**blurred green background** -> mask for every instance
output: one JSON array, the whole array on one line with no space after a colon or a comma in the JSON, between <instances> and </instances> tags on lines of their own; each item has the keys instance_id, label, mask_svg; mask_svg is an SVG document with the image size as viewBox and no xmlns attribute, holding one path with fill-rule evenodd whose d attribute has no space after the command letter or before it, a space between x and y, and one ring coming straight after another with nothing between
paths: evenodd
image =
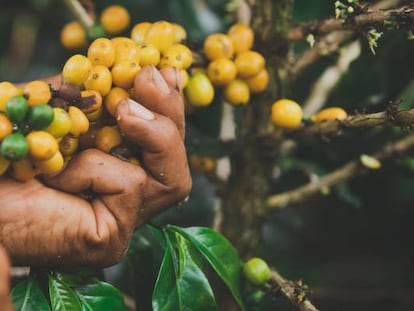
<instances>
[{"instance_id":1,"label":"blurred green background","mask_svg":"<svg viewBox=\"0 0 414 311\"><path fill-rule=\"evenodd\" d=\"M402 158L395 158L384 163L384 168L335 187L329 196L315 199L308 203L276 211L267 217L263 227L263 246L260 254L288 279L301 279L313 289L313 300L320 310L382 310L387 311L412 310L414 302L414 250L412 243L414 232L414 151ZM21 82L52 75L60 71L66 59L73 53L63 49L59 42L60 28L73 18L60 0L39 0L13 1L3 0L0 15L0 81ZM374 56L362 38L362 56L353 64L329 99L328 105L342 106L349 112L373 112L385 109L390 101L403 100L404 107L414 107L414 41L408 41L404 32L389 31L385 33ZM280 177L274 180L274 192L281 192L306 182L308 171L324 174L361 154L375 151L383 144L401 136L401 130L393 128L355 131L334 139L304 139L293 154L280 160ZM118 3L129 8L133 22L164 20L178 22L187 29L191 46L199 47L207 34L226 30L233 21L230 2L217 0L126 0L122 1L96 1L97 14L109 4ZM142 306L147 305L152 288L146 284L153 279L159 260L159 251L137 235L129 255L123 264L107 271L108 278L133 296L138 291ZM210 226L216 201L214 186L203 173L193 171L194 187L188 203L179 208L174 208L159 217L158 221L178 224L184 226ZM207 132L205 128L219 123L218 109L212 109L201 117L189 117L187 144L188 152L220 156L214 131ZM312 20L329 16L333 13L333 1L326 0L296 1L294 16L295 22ZM325 68L334 61L335 56L329 56L305 72L291 89L291 97L299 102L304 102L314 81ZM291 306L282 300L265 302L263 310L294 310ZM136 272L134 281L126 277L131 268ZM133 282L136 292L129 287ZM144 229L139 232L148 237Z\"/></svg>"}]
</instances>

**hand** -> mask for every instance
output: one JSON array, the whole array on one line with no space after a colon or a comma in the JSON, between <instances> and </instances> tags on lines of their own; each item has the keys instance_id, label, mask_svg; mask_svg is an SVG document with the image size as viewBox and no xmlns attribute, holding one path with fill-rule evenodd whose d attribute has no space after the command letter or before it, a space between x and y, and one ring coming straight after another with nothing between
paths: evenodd
<instances>
[{"instance_id":1,"label":"hand","mask_svg":"<svg viewBox=\"0 0 414 311\"><path fill-rule=\"evenodd\" d=\"M12 308L11 303L9 298L10 282L9 277L10 279L10 263L5 251L1 246L0 249L0 310L5 311L12 311Z\"/></svg>"},{"instance_id":2,"label":"hand","mask_svg":"<svg viewBox=\"0 0 414 311\"><path fill-rule=\"evenodd\" d=\"M0 178L0 241L8 250L13 263L32 266L47 265L67 266L82 265L107 266L118 262L126 252L133 231L154 216L173 204L184 199L191 189L191 180L183 141L184 133L184 111L179 72L171 68L158 71L154 66L145 66L136 77L134 89L137 102L125 100L118 105L117 114L118 126L125 135L142 149L143 163L142 167L124 161L95 149L88 149L74 157L62 172L45 180L46 185L35 179L22 183L6 177ZM94 199L88 202L77 194L86 191L93 191Z\"/></svg>"}]
</instances>

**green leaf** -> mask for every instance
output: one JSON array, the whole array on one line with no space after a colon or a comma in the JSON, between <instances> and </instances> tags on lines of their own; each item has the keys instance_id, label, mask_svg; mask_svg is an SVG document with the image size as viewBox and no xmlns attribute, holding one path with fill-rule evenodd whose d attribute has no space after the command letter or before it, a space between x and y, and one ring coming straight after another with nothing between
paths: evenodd
<instances>
[{"instance_id":1,"label":"green leaf","mask_svg":"<svg viewBox=\"0 0 414 311\"><path fill-rule=\"evenodd\" d=\"M242 309L242 310L246 310L243 302L242 296L240 291L242 263L235 248L232 245L226 238L210 228L198 227L182 228L170 225L167 228L172 230L180 234L190 241L206 259L217 273L222 279L231 291L235 299Z\"/></svg>"},{"instance_id":2,"label":"green leaf","mask_svg":"<svg viewBox=\"0 0 414 311\"><path fill-rule=\"evenodd\" d=\"M37 282L33 277L29 277L29 278L17 284L13 289L11 293L11 297L12 303L16 311L49 311L51 310L46 298L44 295Z\"/></svg>"},{"instance_id":3,"label":"green leaf","mask_svg":"<svg viewBox=\"0 0 414 311\"><path fill-rule=\"evenodd\" d=\"M171 243L167 243L157 279L154 290L152 299L153 311L179 310L179 300L178 293L176 285L176 268L174 265L172 257L173 248Z\"/></svg>"},{"instance_id":4,"label":"green leaf","mask_svg":"<svg viewBox=\"0 0 414 311\"><path fill-rule=\"evenodd\" d=\"M77 295L63 280L56 277L52 274L49 274L49 291L50 299L53 311L80 311L84 310L81 305L80 301Z\"/></svg>"},{"instance_id":5,"label":"green leaf","mask_svg":"<svg viewBox=\"0 0 414 311\"><path fill-rule=\"evenodd\" d=\"M216 310L216 305L213 292L206 277L199 267L192 258L190 246L186 240L179 236L176 237L179 245L179 251L178 258L171 240L167 237L167 244L153 296L153 311L190 311L194 310L201 311L209 311Z\"/></svg>"},{"instance_id":6,"label":"green leaf","mask_svg":"<svg viewBox=\"0 0 414 311\"><path fill-rule=\"evenodd\" d=\"M124 303L123 297L120 291L113 286L105 282L100 281L96 281L95 283L90 284L80 287L73 289L78 296L82 306L82 311L126 311L127 309Z\"/></svg>"}]
</instances>

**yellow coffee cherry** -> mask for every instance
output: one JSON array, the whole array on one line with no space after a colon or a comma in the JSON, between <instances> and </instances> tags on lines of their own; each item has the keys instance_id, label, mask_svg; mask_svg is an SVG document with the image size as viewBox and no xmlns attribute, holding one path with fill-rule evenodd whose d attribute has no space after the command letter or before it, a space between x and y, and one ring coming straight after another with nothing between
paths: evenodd
<instances>
[{"instance_id":1,"label":"yellow coffee cherry","mask_svg":"<svg viewBox=\"0 0 414 311\"><path fill-rule=\"evenodd\" d=\"M23 90L29 106L30 107L41 104L47 104L51 98L52 94L51 93L50 86L44 81L39 80L35 80L30 82L26 84Z\"/></svg>"},{"instance_id":2,"label":"yellow coffee cherry","mask_svg":"<svg viewBox=\"0 0 414 311\"><path fill-rule=\"evenodd\" d=\"M85 88L89 90L93 90L97 91L103 96L104 96L110 91L112 84L112 76L110 71L106 66L100 65L95 65L97 66L93 66L90 74L88 78L84 83Z\"/></svg>"},{"instance_id":3,"label":"yellow coffee cherry","mask_svg":"<svg viewBox=\"0 0 414 311\"><path fill-rule=\"evenodd\" d=\"M163 52L160 62L159 67L161 68L170 67L174 67L180 70L189 68L193 62L193 58L191 50L186 46L182 44L174 44Z\"/></svg>"},{"instance_id":4,"label":"yellow coffee cherry","mask_svg":"<svg viewBox=\"0 0 414 311\"><path fill-rule=\"evenodd\" d=\"M128 37L124 36L118 36L110 38L110 42L111 41L114 48L116 48L116 46L125 42L134 42L133 40Z\"/></svg>"},{"instance_id":5,"label":"yellow coffee cherry","mask_svg":"<svg viewBox=\"0 0 414 311\"><path fill-rule=\"evenodd\" d=\"M179 43L187 39L187 33L184 27L176 23L172 23L172 25L174 28L175 37L174 39L174 43Z\"/></svg>"},{"instance_id":6,"label":"yellow coffee cherry","mask_svg":"<svg viewBox=\"0 0 414 311\"><path fill-rule=\"evenodd\" d=\"M117 43L115 47L115 55L114 64L116 64L123 61L132 61L138 63L139 63L140 56L138 47L133 40L129 39L128 39L121 42Z\"/></svg>"},{"instance_id":7,"label":"yellow coffee cherry","mask_svg":"<svg viewBox=\"0 0 414 311\"><path fill-rule=\"evenodd\" d=\"M90 60L86 56L79 54L75 54L68 59L65 64L62 71L63 80L65 84L82 85L86 81L90 74L92 70L92 64Z\"/></svg>"},{"instance_id":8,"label":"yellow coffee cherry","mask_svg":"<svg viewBox=\"0 0 414 311\"><path fill-rule=\"evenodd\" d=\"M103 127L97 131L95 138L95 147L104 152L109 153L113 147L120 145L122 142L122 137L119 131L116 127L106 126Z\"/></svg>"},{"instance_id":9,"label":"yellow coffee cherry","mask_svg":"<svg viewBox=\"0 0 414 311\"><path fill-rule=\"evenodd\" d=\"M62 29L60 35L60 41L63 47L69 50L79 50L83 48L87 45L87 35L85 30L79 22L75 21L66 24Z\"/></svg>"},{"instance_id":10,"label":"yellow coffee cherry","mask_svg":"<svg viewBox=\"0 0 414 311\"><path fill-rule=\"evenodd\" d=\"M269 74L268 72L264 67L258 74L251 77L245 80L252 94L253 93L258 93L262 92L267 88L269 81Z\"/></svg>"},{"instance_id":11,"label":"yellow coffee cherry","mask_svg":"<svg viewBox=\"0 0 414 311\"><path fill-rule=\"evenodd\" d=\"M189 75L188 71L183 69L184 70L180 70L181 82L181 87L183 90L186 86L187 87L189 80Z\"/></svg>"},{"instance_id":12,"label":"yellow coffee cherry","mask_svg":"<svg viewBox=\"0 0 414 311\"><path fill-rule=\"evenodd\" d=\"M139 64L134 61L127 60L125 61L121 61L113 66L111 70L112 78L113 85L127 89L131 88L133 86L135 78L141 68Z\"/></svg>"},{"instance_id":13,"label":"yellow coffee cherry","mask_svg":"<svg viewBox=\"0 0 414 311\"><path fill-rule=\"evenodd\" d=\"M247 104L250 98L250 91L246 82L240 79L236 78L229 83L224 87L224 90L223 95L225 100L229 103L233 105L238 105Z\"/></svg>"},{"instance_id":14,"label":"yellow coffee cherry","mask_svg":"<svg viewBox=\"0 0 414 311\"><path fill-rule=\"evenodd\" d=\"M54 136L49 133L45 131L31 131L26 137L27 142L29 147L29 153L32 158L36 160L46 160L50 158L55 154L58 149L58 144Z\"/></svg>"},{"instance_id":15,"label":"yellow coffee cherry","mask_svg":"<svg viewBox=\"0 0 414 311\"><path fill-rule=\"evenodd\" d=\"M237 72L234 62L229 59L224 58L220 58L210 62L207 68L207 74L209 78L213 85L218 86L222 86L227 84L234 80L236 76Z\"/></svg>"},{"instance_id":16,"label":"yellow coffee cherry","mask_svg":"<svg viewBox=\"0 0 414 311\"><path fill-rule=\"evenodd\" d=\"M64 159L60 151L57 151L50 159L44 160L35 160L34 162L35 166L41 174L55 174L57 173L63 168L64 164Z\"/></svg>"},{"instance_id":17,"label":"yellow coffee cherry","mask_svg":"<svg viewBox=\"0 0 414 311\"><path fill-rule=\"evenodd\" d=\"M70 118L68 114L65 110L61 108L57 107L53 108L54 113L54 117L52 122L51 123L45 130L51 134L56 138L60 138L64 136L70 132L71 128L71 122Z\"/></svg>"},{"instance_id":18,"label":"yellow coffee cherry","mask_svg":"<svg viewBox=\"0 0 414 311\"><path fill-rule=\"evenodd\" d=\"M207 76L203 73L197 73L191 76L185 89L185 95L190 104L197 107L206 106L210 105L214 98L214 88Z\"/></svg>"},{"instance_id":19,"label":"yellow coffee cherry","mask_svg":"<svg viewBox=\"0 0 414 311\"><path fill-rule=\"evenodd\" d=\"M82 105L83 106L79 106L80 110L86 114L90 113L97 110L102 107L102 102L103 102L101 94L97 91L88 89L89 90L85 90L81 91Z\"/></svg>"},{"instance_id":20,"label":"yellow coffee cherry","mask_svg":"<svg viewBox=\"0 0 414 311\"><path fill-rule=\"evenodd\" d=\"M87 117L90 122L94 122L100 120L103 114L103 108L101 107L93 111L86 114Z\"/></svg>"},{"instance_id":21,"label":"yellow coffee cherry","mask_svg":"<svg viewBox=\"0 0 414 311\"><path fill-rule=\"evenodd\" d=\"M254 51L247 51L241 53L237 55L234 61L237 69L237 73L239 77L244 78L249 78L258 74L265 66L265 60L263 56L259 53Z\"/></svg>"},{"instance_id":22,"label":"yellow coffee cherry","mask_svg":"<svg viewBox=\"0 0 414 311\"><path fill-rule=\"evenodd\" d=\"M13 125L6 115L0 113L0 142L5 138L12 133L13 129Z\"/></svg>"},{"instance_id":23,"label":"yellow coffee cherry","mask_svg":"<svg viewBox=\"0 0 414 311\"><path fill-rule=\"evenodd\" d=\"M116 110L117 106L121 100L128 98L129 98L129 94L125 89L118 87L113 87L110 91L105 97L104 100L104 105L111 116L116 117Z\"/></svg>"},{"instance_id":24,"label":"yellow coffee cherry","mask_svg":"<svg viewBox=\"0 0 414 311\"><path fill-rule=\"evenodd\" d=\"M90 45L87 52L87 57L91 62L93 66L100 65L104 66L108 68L111 67L115 59L115 49L110 39L106 38L96 38Z\"/></svg>"},{"instance_id":25,"label":"yellow coffee cherry","mask_svg":"<svg viewBox=\"0 0 414 311\"><path fill-rule=\"evenodd\" d=\"M74 137L70 135L65 135L59 143L59 150L64 157L71 156L71 155L75 154L78 149L79 143L79 137Z\"/></svg>"},{"instance_id":26,"label":"yellow coffee cherry","mask_svg":"<svg viewBox=\"0 0 414 311\"><path fill-rule=\"evenodd\" d=\"M142 22L138 23L132 28L130 38L138 44L140 44L144 43L146 35L146 34L148 30L152 24L149 22Z\"/></svg>"},{"instance_id":27,"label":"yellow coffee cherry","mask_svg":"<svg viewBox=\"0 0 414 311\"><path fill-rule=\"evenodd\" d=\"M175 37L175 29L172 24L166 21L159 21L152 24L147 31L144 43L153 45L162 53L174 43Z\"/></svg>"},{"instance_id":28,"label":"yellow coffee cherry","mask_svg":"<svg viewBox=\"0 0 414 311\"><path fill-rule=\"evenodd\" d=\"M6 159L0 155L0 176L1 176L6 172L10 165L10 161Z\"/></svg>"},{"instance_id":29,"label":"yellow coffee cherry","mask_svg":"<svg viewBox=\"0 0 414 311\"><path fill-rule=\"evenodd\" d=\"M77 107L75 106L70 106L68 110L68 114L71 121L71 129L69 133L73 136L76 137L83 134L87 132L89 128L89 121L87 117L83 111Z\"/></svg>"},{"instance_id":30,"label":"yellow coffee cherry","mask_svg":"<svg viewBox=\"0 0 414 311\"><path fill-rule=\"evenodd\" d=\"M27 157L21 160L15 161L14 161L10 163L11 168L10 173L13 179L23 182L27 181L33 178L39 173L33 162L30 158Z\"/></svg>"},{"instance_id":31,"label":"yellow coffee cherry","mask_svg":"<svg viewBox=\"0 0 414 311\"><path fill-rule=\"evenodd\" d=\"M120 5L111 5L104 9L101 14L100 18L100 22L103 28L107 33L112 35L120 33L127 29L130 23L130 15L126 8Z\"/></svg>"},{"instance_id":32,"label":"yellow coffee cherry","mask_svg":"<svg viewBox=\"0 0 414 311\"><path fill-rule=\"evenodd\" d=\"M233 44L231 40L228 35L219 33L215 33L208 36L204 42L203 47L204 47L204 51L208 59L211 60L222 58L227 58L229 59L233 57L234 53L234 49Z\"/></svg>"},{"instance_id":33,"label":"yellow coffee cherry","mask_svg":"<svg viewBox=\"0 0 414 311\"><path fill-rule=\"evenodd\" d=\"M347 118L348 114L347 113L343 108L339 107L329 107L331 108L326 108L321 110L313 116L312 115L311 120L314 122L320 122L334 120L342 120L346 118Z\"/></svg>"},{"instance_id":34,"label":"yellow coffee cherry","mask_svg":"<svg viewBox=\"0 0 414 311\"><path fill-rule=\"evenodd\" d=\"M140 59L140 63L138 63L142 66L147 65L152 65L156 66L159 64L161 55L160 52L154 45L150 44L143 43L143 44L138 45L138 51Z\"/></svg>"},{"instance_id":35,"label":"yellow coffee cherry","mask_svg":"<svg viewBox=\"0 0 414 311\"><path fill-rule=\"evenodd\" d=\"M302 117L302 109L300 105L296 102L292 100L288 99L281 99L274 102L271 107L271 120L273 124L277 127L289 129L297 128L301 125Z\"/></svg>"},{"instance_id":36,"label":"yellow coffee cherry","mask_svg":"<svg viewBox=\"0 0 414 311\"><path fill-rule=\"evenodd\" d=\"M233 44L235 53L237 54L243 52L250 50L252 48L254 41L254 33L251 27L247 25L239 23L238 23L236 24L235 24L229 29L228 34Z\"/></svg>"},{"instance_id":37,"label":"yellow coffee cherry","mask_svg":"<svg viewBox=\"0 0 414 311\"><path fill-rule=\"evenodd\" d=\"M4 81L6 82L0 82L0 112L4 112L5 110L6 104L9 99L15 96L19 95L20 90L11 83L9 82Z\"/></svg>"}]
</instances>

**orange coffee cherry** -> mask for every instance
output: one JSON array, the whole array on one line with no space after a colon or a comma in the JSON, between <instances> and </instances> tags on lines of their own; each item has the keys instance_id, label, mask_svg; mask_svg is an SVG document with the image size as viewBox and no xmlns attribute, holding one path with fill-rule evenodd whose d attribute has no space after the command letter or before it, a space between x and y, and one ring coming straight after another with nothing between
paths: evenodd
<instances>
[{"instance_id":1,"label":"orange coffee cherry","mask_svg":"<svg viewBox=\"0 0 414 311\"><path fill-rule=\"evenodd\" d=\"M208 36L204 42L204 51L208 59L212 60L220 58L226 58L231 59L234 54L234 49L232 41L228 35L219 33L215 33Z\"/></svg>"},{"instance_id":2,"label":"orange coffee cherry","mask_svg":"<svg viewBox=\"0 0 414 311\"><path fill-rule=\"evenodd\" d=\"M235 24L229 29L228 34L233 44L235 53L237 54L243 52L250 50L252 48L254 41L254 33L251 27L247 25L239 23L238 23L236 24Z\"/></svg>"},{"instance_id":3,"label":"orange coffee cherry","mask_svg":"<svg viewBox=\"0 0 414 311\"><path fill-rule=\"evenodd\" d=\"M274 102L271 107L271 120L274 125L281 128L292 129L300 126L302 119L302 109L300 105L293 100L285 99L281 99Z\"/></svg>"},{"instance_id":4,"label":"orange coffee cherry","mask_svg":"<svg viewBox=\"0 0 414 311\"><path fill-rule=\"evenodd\" d=\"M127 29L130 23L130 15L126 8L120 5L111 5L104 9L100 17L100 22L105 31L109 34L117 34L122 32Z\"/></svg>"}]
</instances>

